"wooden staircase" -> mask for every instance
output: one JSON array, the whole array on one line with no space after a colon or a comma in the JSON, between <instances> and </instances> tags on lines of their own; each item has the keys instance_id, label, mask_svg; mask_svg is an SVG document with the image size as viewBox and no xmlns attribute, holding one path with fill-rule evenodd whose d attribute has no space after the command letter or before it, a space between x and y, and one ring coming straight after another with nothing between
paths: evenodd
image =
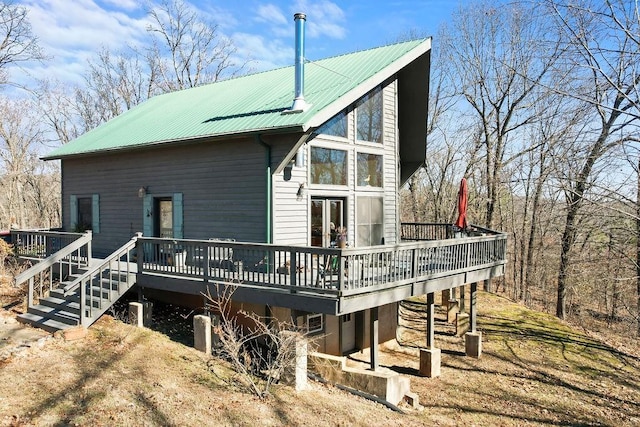
<instances>
[{"instance_id":1,"label":"wooden staircase","mask_svg":"<svg viewBox=\"0 0 640 427\"><path fill-rule=\"evenodd\" d=\"M87 328L92 324L135 284L137 267L131 256L132 251L135 247L135 238L131 241L103 260L94 260L91 266L78 268L66 277L57 287L50 290L47 296L40 298L37 304L29 304L26 313L18 315L18 321L43 329L52 333L80 325Z\"/></svg>"}]
</instances>

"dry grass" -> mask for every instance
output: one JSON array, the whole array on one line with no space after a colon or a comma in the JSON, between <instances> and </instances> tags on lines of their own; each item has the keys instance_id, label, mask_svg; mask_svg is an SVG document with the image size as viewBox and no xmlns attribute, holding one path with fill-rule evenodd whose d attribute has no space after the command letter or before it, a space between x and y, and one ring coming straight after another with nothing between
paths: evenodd
<instances>
[{"instance_id":1,"label":"dry grass","mask_svg":"<svg viewBox=\"0 0 640 427\"><path fill-rule=\"evenodd\" d=\"M504 425L638 425L640 421L640 360L637 353L618 351L546 315L532 311L494 295L480 294L478 321L483 335L483 356L478 360L463 356L463 341L453 335L450 327L440 325L436 343L443 349L442 376L436 380L416 376L418 364L417 349L407 346L387 346L381 355L383 365L411 376L412 388L419 396L424 409L419 411L403 407L407 415L396 413L383 406L327 386L311 383L311 390L298 393L285 386L277 386L269 398L261 400L228 385L235 375L223 361L212 359L155 331L133 328L108 317L102 317L85 340L68 342L53 339L41 349L34 349L0 366L0 425L119 425L304 426L329 425L333 426ZM366 354L355 353L352 359L366 359Z\"/></svg>"}]
</instances>

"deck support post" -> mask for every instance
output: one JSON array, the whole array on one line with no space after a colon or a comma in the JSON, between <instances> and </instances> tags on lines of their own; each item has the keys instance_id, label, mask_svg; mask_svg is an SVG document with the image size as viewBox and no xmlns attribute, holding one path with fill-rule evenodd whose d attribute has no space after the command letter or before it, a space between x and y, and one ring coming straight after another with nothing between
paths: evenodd
<instances>
[{"instance_id":1,"label":"deck support post","mask_svg":"<svg viewBox=\"0 0 640 427\"><path fill-rule=\"evenodd\" d=\"M470 286L471 287L470 292L470 303L469 312L470 332L476 332L477 324L476 319L477 305L476 307L477 301L477 283L473 282Z\"/></svg>"},{"instance_id":2,"label":"deck support post","mask_svg":"<svg viewBox=\"0 0 640 427\"><path fill-rule=\"evenodd\" d=\"M451 289L445 289L441 291L441 306L445 307L446 308L448 307L450 299L451 299Z\"/></svg>"},{"instance_id":3,"label":"deck support post","mask_svg":"<svg viewBox=\"0 0 640 427\"><path fill-rule=\"evenodd\" d=\"M477 323L476 319L477 313L477 282L471 283L470 296L470 304L469 315L470 331L465 334L465 354L470 357L479 358L482 352L482 333L477 330Z\"/></svg>"},{"instance_id":4,"label":"deck support post","mask_svg":"<svg viewBox=\"0 0 640 427\"><path fill-rule=\"evenodd\" d=\"M427 349L433 349L435 344L434 340L435 318L435 308L434 310L435 302L435 297L434 293L428 293L427 296L426 312L427 317L426 328L426 345Z\"/></svg>"},{"instance_id":5,"label":"deck support post","mask_svg":"<svg viewBox=\"0 0 640 427\"><path fill-rule=\"evenodd\" d=\"M370 309L370 367L372 371L376 371L378 369L379 363L378 347L379 339L379 330L378 307L374 307Z\"/></svg>"},{"instance_id":6,"label":"deck support post","mask_svg":"<svg viewBox=\"0 0 640 427\"><path fill-rule=\"evenodd\" d=\"M459 310L462 314L463 313L466 311L465 300L465 285L461 285L463 286L460 286L460 291L459 306Z\"/></svg>"},{"instance_id":7,"label":"deck support post","mask_svg":"<svg viewBox=\"0 0 640 427\"><path fill-rule=\"evenodd\" d=\"M428 293L426 308L427 313L426 336L426 349L420 349L420 358L419 373L424 376L430 378L440 376L441 368L441 350L435 347L435 336L434 332L435 328L435 293Z\"/></svg>"}]
</instances>

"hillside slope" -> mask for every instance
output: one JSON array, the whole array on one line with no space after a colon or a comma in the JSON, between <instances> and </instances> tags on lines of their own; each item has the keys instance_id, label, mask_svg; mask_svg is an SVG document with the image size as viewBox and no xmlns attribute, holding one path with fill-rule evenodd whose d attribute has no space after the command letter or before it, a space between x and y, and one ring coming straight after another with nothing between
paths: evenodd
<instances>
[{"instance_id":1,"label":"hillside slope","mask_svg":"<svg viewBox=\"0 0 640 427\"><path fill-rule=\"evenodd\" d=\"M640 425L640 359L635 355L616 350L567 326L551 316L532 311L498 296L481 293L479 297L479 324L483 334L484 353L479 360L463 356L463 341L455 336L447 325L441 324L436 339L443 351L442 376L436 379L422 378L416 375L418 366L417 349L410 346L410 341L422 339L419 330L401 335L401 341L407 345L388 344L381 353L382 364L411 376L412 389L419 395L423 410L404 408L406 416L332 387L312 382L309 391L296 393L288 387L278 386L270 399L261 400L243 393L233 386L233 374L222 361L212 360L156 331L133 328L106 316L90 329L89 337L79 341L50 340L42 347L20 353L0 363L0 425L125 425L296 426L375 425L398 426L439 425ZM355 353L352 360L366 360L367 354Z\"/></svg>"}]
</instances>

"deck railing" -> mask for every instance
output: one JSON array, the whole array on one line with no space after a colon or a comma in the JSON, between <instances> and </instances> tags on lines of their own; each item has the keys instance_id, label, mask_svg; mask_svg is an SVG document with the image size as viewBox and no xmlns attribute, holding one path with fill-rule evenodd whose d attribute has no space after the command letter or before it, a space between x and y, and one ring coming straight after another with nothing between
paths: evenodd
<instances>
[{"instance_id":1,"label":"deck railing","mask_svg":"<svg viewBox=\"0 0 640 427\"><path fill-rule=\"evenodd\" d=\"M308 292L343 296L370 292L406 283L428 280L504 264L506 260L506 235L492 232L494 234L450 239L408 242L392 245L341 249L274 245L214 240L175 240L142 237L138 239L138 264L138 269L140 273L185 277L210 283L236 283L242 286L278 288L294 292Z\"/></svg>"},{"instance_id":2,"label":"deck railing","mask_svg":"<svg viewBox=\"0 0 640 427\"><path fill-rule=\"evenodd\" d=\"M47 254L48 250L53 248L52 242L70 242L15 277L16 286L21 287L28 282L28 290L27 299L28 307L32 307L35 299L42 297L75 270L89 265L91 250L92 233L88 233L71 236L67 233L43 232L17 232L18 238L24 238L33 244L44 245L45 249L37 251L40 256ZM24 258L33 259L33 252L27 251L27 255L20 255ZM60 240L56 240L55 234L61 234ZM30 246L22 245L23 250Z\"/></svg>"},{"instance_id":3,"label":"deck railing","mask_svg":"<svg viewBox=\"0 0 640 427\"><path fill-rule=\"evenodd\" d=\"M431 223L402 223L400 229L402 241L420 241L441 240L464 237L471 237L487 235L500 235L501 233L476 225L471 225L465 230L461 230L451 224Z\"/></svg>"},{"instance_id":4,"label":"deck railing","mask_svg":"<svg viewBox=\"0 0 640 427\"><path fill-rule=\"evenodd\" d=\"M473 236L459 237L450 233L452 226L445 224L402 224L402 237L410 240L398 244L356 248L325 248L248 243L216 239L207 240L167 239L144 237L134 237L131 244L135 244L135 258L138 273L190 279L207 283L235 283L239 285L286 290L292 293L308 293L344 296L372 292L408 283L425 281L505 264L507 238L505 234L474 226ZM36 276L56 265L67 264L66 274L76 265L88 263L90 254L90 233L79 240L75 233L21 232L16 237L22 254L45 254L67 239L72 242L61 251L19 276L21 281L30 280L30 305L32 302ZM127 264L135 260L128 247L116 255L118 260L125 258Z\"/></svg>"},{"instance_id":5,"label":"deck railing","mask_svg":"<svg viewBox=\"0 0 640 427\"><path fill-rule=\"evenodd\" d=\"M445 240L454 237L453 225L449 224L433 223L402 223L400 228L402 240L420 241L433 240Z\"/></svg>"},{"instance_id":6,"label":"deck railing","mask_svg":"<svg viewBox=\"0 0 640 427\"><path fill-rule=\"evenodd\" d=\"M53 231L41 230L11 230L11 242L14 246L16 255L22 258L35 259L43 259L48 257L86 235L86 233L74 233ZM91 255L90 240L87 247L79 256L84 257L86 261Z\"/></svg>"}]
</instances>

